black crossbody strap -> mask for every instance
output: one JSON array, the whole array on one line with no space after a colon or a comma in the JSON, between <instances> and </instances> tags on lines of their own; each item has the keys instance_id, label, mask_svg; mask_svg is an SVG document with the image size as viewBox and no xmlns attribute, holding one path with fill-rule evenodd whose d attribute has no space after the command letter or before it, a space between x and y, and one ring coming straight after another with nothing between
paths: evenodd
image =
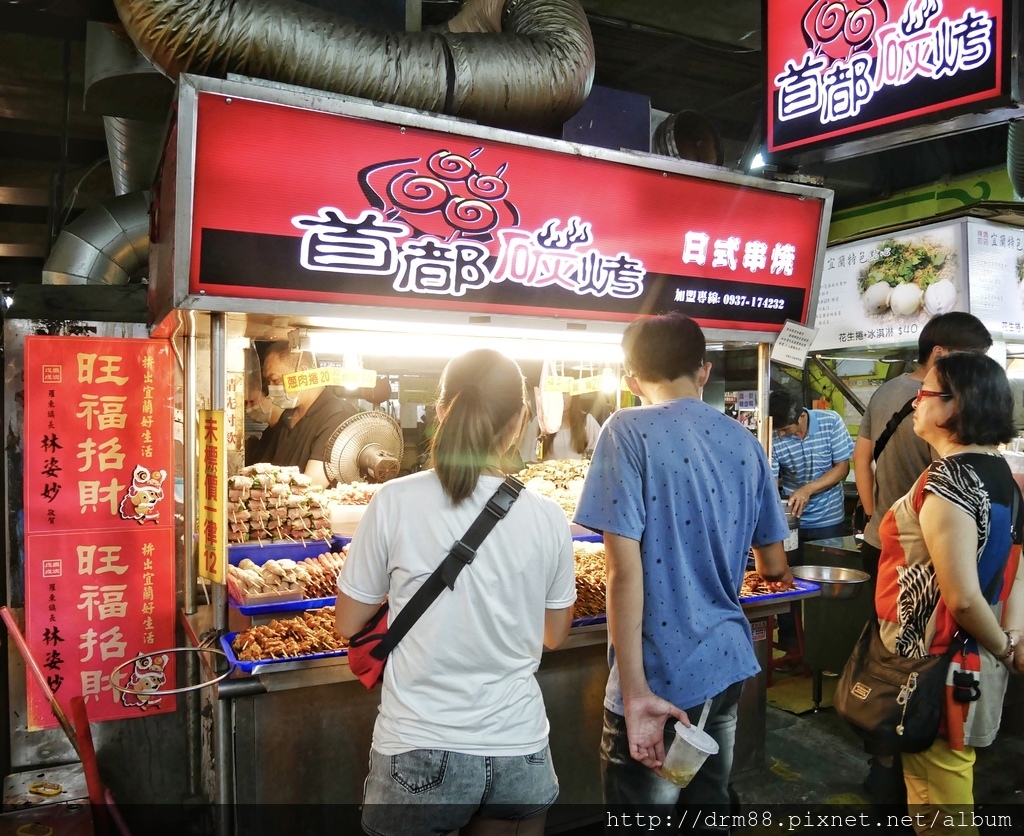
<instances>
[{"instance_id":1,"label":"black crossbody strap","mask_svg":"<svg viewBox=\"0 0 1024 836\"><path fill-rule=\"evenodd\" d=\"M913 411L913 404L916 399L916 396L907 401L902 408L893 415L890 419L881 435L875 441L873 453L873 459L877 462L881 454L888 442L906 417Z\"/></svg>"},{"instance_id":2,"label":"black crossbody strap","mask_svg":"<svg viewBox=\"0 0 1024 836\"><path fill-rule=\"evenodd\" d=\"M481 544L499 520L504 518L525 486L513 476L506 476L505 480L487 502L481 512L463 536L453 546L444 560L417 591L388 628L386 635L370 654L379 660L383 660L446 587L452 589L459 573L472 562Z\"/></svg>"}]
</instances>

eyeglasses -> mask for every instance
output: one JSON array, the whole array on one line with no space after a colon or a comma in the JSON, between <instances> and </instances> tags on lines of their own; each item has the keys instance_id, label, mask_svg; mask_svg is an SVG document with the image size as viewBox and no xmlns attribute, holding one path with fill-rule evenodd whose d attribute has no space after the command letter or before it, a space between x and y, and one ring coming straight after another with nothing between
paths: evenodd
<instances>
[{"instance_id":1,"label":"eyeglasses","mask_svg":"<svg viewBox=\"0 0 1024 836\"><path fill-rule=\"evenodd\" d=\"M923 389L918 389L918 392L914 400L915 404L928 397L936 397L944 400L948 400L952 399L953 395L949 393Z\"/></svg>"}]
</instances>

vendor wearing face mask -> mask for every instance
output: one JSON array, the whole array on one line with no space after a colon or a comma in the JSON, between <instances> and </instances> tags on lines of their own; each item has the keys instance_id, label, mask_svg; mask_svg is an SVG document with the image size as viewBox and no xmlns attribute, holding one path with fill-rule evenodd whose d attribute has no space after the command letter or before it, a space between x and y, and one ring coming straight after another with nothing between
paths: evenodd
<instances>
[{"instance_id":1,"label":"vendor wearing face mask","mask_svg":"<svg viewBox=\"0 0 1024 836\"><path fill-rule=\"evenodd\" d=\"M279 411L279 417L271 426L271 437L265 447L261 448L261 460L280 466L297 466L318 485L328 486L323 459L330 436L342 422L356 413L356 408L344 399L342 389L333 386L319 387L299 391L290 398L283 387L284 375L317 367L310 352L291 352L287 341L274 342L267 350L263 363L262 371L272 411Z\"/></svg>"},{"instance_id":2,"label":"vendor wearing face mask","mask_svg":"<svg viewBox=\"0 0 1024 836\"><path fill-rule=\"evenodd\" d=\"M247 465L268 460L268 452L273 449L278 423L283 411L271 401L269 395L262 391L262 383L260 379L260 387L250 391L246 400L245 409L246 422L245 461ZM250 435L248 431L251 423L257 425L263 425L263 429Z\"/></svg>"}]
</instances>

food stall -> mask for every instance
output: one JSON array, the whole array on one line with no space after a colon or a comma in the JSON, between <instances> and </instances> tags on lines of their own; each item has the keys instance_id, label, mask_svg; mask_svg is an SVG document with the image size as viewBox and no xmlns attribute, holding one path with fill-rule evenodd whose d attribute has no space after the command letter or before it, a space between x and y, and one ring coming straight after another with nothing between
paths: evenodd
<instances>
[{"instance_id":1,"label":"food stall","mask_svg":"<svg viewBox=\"0 0 1024 836\"><path fill-rule=\"evenodd\" d=\"M209 795L220 803L222 832L246 832L245 817L269 804L344 804L355 817L379 695L353 681L342 648L245 661L231 637L249 615L229 600L226 563L240 567L242 550L255 568L278 549L287 561L343 553L345 539L326 535L282 544L258 535L237 546L226 543L229 477L242 475L240 431L245 349L253 340L291 340L297 350L314 349L328 376L370 370L393 378L399 406L407 379L439 372L445 359L473 347L493 346L528 364L558 361L620 376L620 332L638 314L679 310L700 321L718 353L735 345L756 346L759 404L767 403L768 347L787 320L804 321L815 302L832 196L827 190L764 181L706 166L651 155L586 147L342 97L255 82L181 76L178 109L162 163L153 219L150 296L152 334L180 343L185 361L185 415L200 415L200 424L186 429L185 497L186 530L200 533L184 542L186 597L183 620L192 643L221 648L238 666L228 680L199 692L209 721L196 745ZM551 744L562 787L551 823L577 818L586 805L599 803L598 749L607 666L603 615L578 619L565 645L545 655L538 674L552 726ZM758 677L741 707L751 751L736 756L763 761L764 681ZM782 596L755 596L748 605L758 647L766 654L766 616L817 590L809 584ZM580 545L578 564L594 560L589 548ZM191 581L199 574L212 580L197 588ZM226 821L234 802L238 821Z\"/></svg>"}]
</instances>

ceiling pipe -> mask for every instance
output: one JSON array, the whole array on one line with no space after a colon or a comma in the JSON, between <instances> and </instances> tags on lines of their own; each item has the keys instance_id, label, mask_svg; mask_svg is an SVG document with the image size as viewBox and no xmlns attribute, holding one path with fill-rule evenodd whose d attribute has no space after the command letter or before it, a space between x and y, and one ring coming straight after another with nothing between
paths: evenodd
<instances>
[{"instance_id":1,"label":"ceiling pipe","mask_svg":"<svg viewBox=\"0 0 1024 836\"><path fill-rule=\"evenodd\" d=\"M166 130L163 124L112 116L104 116L103 120L107 144L111 159L111 169L115 194L122 195L150 188L153 184Z\"/></svg>"},{"instance_id":2,"label":"ceiling pipe","mask_svg":"<svg viewBox=\"0 0 1024 836\"><path fill-rule=\"evenodd\" d=\"M1024 119L1009 122L1007 146L1007 169L1009 178L1014 190L1016 200L1024 199Z\"/></svg>"},{"instance_id":3,"label":"ceiling pipe","mask_svg":"<svg viewBox=\"0 0 1024 836\"><path fill-rule=\"evenodd\" d=\"M58 237L43 267L42 284L104 284L119 285L143 278L148 268L149 245L149 208L153 193L140 191L114 198L90 208L64 229Z\"/></svg>"},{"instance_id":4,"label":"ceiling pipe","mask_svg":"<svg viewBox=\"0 0 1024 836\"><path fill-rule=\"evenodd\" d=\"M83 106L86 111L103 116L115 193L119 195L151 188L166 132L166 126L174 95L174 85L147 60L142 56L119 25L113 26L90 21L87 25Z\"/></svg>"},{"instance_id":5,"label":"ceiling pipe","mask_svg":"<svg viewBox=\"0 0 1024 836\"><path fill-rule=\"evenodd\" d=\"M234 73L465 118L496 126L525 128L559 126L582 106L590 91L594 73L594 43L580 0L473 0L439 32L389 32L375 29L293 0L114 0L120 20L143 55L174 80L183 72L216 77Z\"/></svg>"}]
</instances>

